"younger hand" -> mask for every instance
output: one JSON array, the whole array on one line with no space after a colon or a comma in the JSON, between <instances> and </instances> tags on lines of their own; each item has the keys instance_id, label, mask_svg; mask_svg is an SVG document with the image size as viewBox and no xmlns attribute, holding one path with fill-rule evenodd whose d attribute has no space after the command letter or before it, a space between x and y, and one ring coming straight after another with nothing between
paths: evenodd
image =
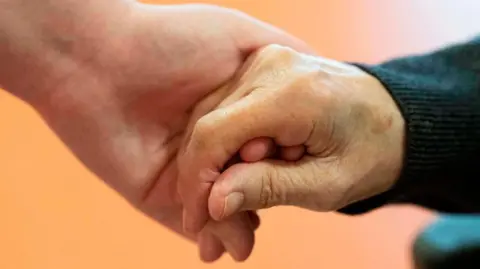
<instances>
[{"instance_id":1,"label":"younger hand","mask_svg":"<svg viewBox=\"0 0 480 269\"><path fill-rule=\"evenodd\" d=\"M192 111L196 104L229 80L251 52L267 44L278 43L301 48L303 43L280 30L237 11L208 5L157 6L118 0L119 7L115 8L102 1L89 1L83 16L68 17L62 12L38 21L20 20L26 24L10 39L17 42L16 35L28 36L24 40L35 43L14 47L27 50L21 54L9 53L10 58L17 58L14 70L38 71L35 76L28 76L39 80L19 78L5 80L9 89L34 106L48 124L84 165L141 211L170 229L194 241L200 241L202 259L209 261L217 260L226 250L237 260L247 259L253 246L254 215L246 213L232 217L223 222L212 222L199 238L196 233L184 233L182 226L183 205L178 196L177 187L178 166L176 162L177 153ZM17 56L34 55L30 58Z\"/></svg>"}]
</instances>

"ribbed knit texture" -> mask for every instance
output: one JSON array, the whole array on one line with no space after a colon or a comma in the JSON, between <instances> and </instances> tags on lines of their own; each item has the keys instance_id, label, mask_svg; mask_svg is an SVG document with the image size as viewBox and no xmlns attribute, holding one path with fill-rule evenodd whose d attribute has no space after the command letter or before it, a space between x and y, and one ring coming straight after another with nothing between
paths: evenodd
<instances>
[{"instance_id":1,"label":"ribbed knit texture","mask_svg":"<svg viewBox=\"0 0 480 269\"><path fill-rule=\"evenodd\" d=\"M468 212L480 210L480 194L474 186L475 181L480 181L480 36L468 42L455 44L428 54L402 58L374 66L362 65L358 66L378 79L391 94L397 103L406 121L406 145L404 168L397 184L391 191L354 204L340 210L340 212L351 214L363 213L387 203L414 203L431 208L451 212Z\"/></svg>"}]
</instances>

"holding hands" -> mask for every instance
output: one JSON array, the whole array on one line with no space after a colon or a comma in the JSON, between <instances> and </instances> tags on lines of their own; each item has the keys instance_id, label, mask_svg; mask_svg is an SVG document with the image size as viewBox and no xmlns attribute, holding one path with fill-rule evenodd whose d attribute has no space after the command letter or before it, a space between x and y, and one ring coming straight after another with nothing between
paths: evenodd
<instances>
[{"instance_id":1,"label":"holding hands","mask_svg":"<svg viewBox=\"0 0 480 269\"><path fill-rule=\"evenodd\" d=\"M355 66L305 54L313 52L304 43L282 31L237 11L208 5L152 6L128 0L42 1L3 0L0 5L0 84L8 91L31 105L84 165L141 211L176 232L200 244L201 258L207 261L217 260L226 250L237 260L245 260L252 250L255 230L259 222L254 210L280 205L293 205L318 211L330 211L388 190L398 177L402 166L404 123L396 104L378 81Z\"/></svg>"},{"instance_id":2,"label":"holding hands","mask_svg":"<svg viewBox=\"0 0 480 269\"><path fill-rule=\"evenodd\" d=\"M179 189L184 205L184 224L188 231L197 232L203 229L208 220L227 220L240 212L261 209L281 205L291 205L322 212L337 210L345 206L381 193L392 187L401 172L403 155L404 121L400 112L390 95L376 79L355 66L319 57L310 56L279 45L270 45L253 54L243 68L231 82L197 107L193 114L187 136L178 158L180 176ZM252 141L264 141L256 145L267 159L251 163L228 163L237 154L243 156L250 152L247 145Z\"/></svg>"}]
</instances>

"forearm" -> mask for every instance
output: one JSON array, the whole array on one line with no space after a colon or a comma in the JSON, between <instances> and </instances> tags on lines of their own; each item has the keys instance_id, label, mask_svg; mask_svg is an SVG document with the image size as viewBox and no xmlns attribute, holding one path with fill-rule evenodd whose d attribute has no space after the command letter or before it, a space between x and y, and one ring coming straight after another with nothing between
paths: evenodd
<instances>
[{"instance_id":1,"label":"forearm","mask_svg":"<svg viewBox=\"0 0 480 269\"><path fill-rule=\"evenodd\" d=\"M97 56L107 42L112 42L112 36L120 35L125 30L122 24L128 15L132 1L126 0L59 0L37 1L0 0L0 60L0 85L9 92L27 101L38 98L46 92L60 84L67 77L74 73L78 64L87 63Z\"/></svg>"},{"instance_id":2,"label":"forearm","mask_svg":"<svg viewBox=\"0 0 480 269\"><path fill-rule=\"evenodd\" d=\"M390 202L401 202L414 203L444 211L476 211L480 209L477 196L472 194L476 181L480 176L477 162L480 151L480 38L454 45L429 54L398 59L375 66L364 66L365 70L378 78L389 91L397 102L407 123L406 155L402 176L391 192L374 197L343 210L347 212L363 212Z\"/></svg>"}]
</instances>

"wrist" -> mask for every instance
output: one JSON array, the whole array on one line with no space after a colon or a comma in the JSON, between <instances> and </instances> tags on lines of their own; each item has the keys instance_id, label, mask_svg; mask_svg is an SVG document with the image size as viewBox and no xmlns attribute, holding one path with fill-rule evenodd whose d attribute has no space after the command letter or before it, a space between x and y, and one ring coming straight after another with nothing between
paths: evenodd
<instances>
[{"instance_id":1,"label":"wrist","mask_svg":"<svg viewBox=\"0 0 480 269\"><path fill-rule=\"evenodd\" d=\"M33 105L46 98L78 73L86 72L87 68L94 72L94 67L101 65L101 61L107 61L108 56L104 54L118 43L120 38L124 36L130 22L130 14L135 2L116 0L94 1L96 0L80 1L68 0L52 4L21 3L12 5L10 14L4 11L0 12L0 17L3 15L0 37L5 40L0 46L0 55L4 62L0 64L0 83L6 90L27 102Z\"/></svg>"},{"instance_id":2,"label":"wrist","mask_svg":"<svg viewBox=\"0 0 480 269\"><path fill-rule=\"evenodd\" d=\"M380 157L380 162L385 169L378 176L379 185L381 185L380 190L382 192L388 191L394 186L400 177L404 166L405 151L406 145L406 122L400 108L394 98L381 82L375 77L367 73L366 73L371 79L370 88L378 92L378 94L383 96L383 99L379 99L379 108L383 104L384 109L379 112L384 115L386 124L390 128L384 133L386 134L384 148L380 149L379 155Z\"/></svg>"},{"instance_id":3,"label":"wrist","mask_svg":"<svg viewBox=\"0 0 480 269\"><path fill-rule=\"evenodd\" d=\"M343 206L377 196L390 190L394 187L401 175L404 164L406 127L405 120L397 104L388 91L377 78L361 70L363 79L359 80L360 88L355 91L360 94L355 97L357 105L366 106L372 113L367 121L356 127L362 131L365 136L364 142L356 148L352 150L350 158L357 161L348 162L353 165L349 169L355 176L352 177L353 186L347 194ZM364 168L359 170L359 166Z\"/></svg>"}]
</instances>

